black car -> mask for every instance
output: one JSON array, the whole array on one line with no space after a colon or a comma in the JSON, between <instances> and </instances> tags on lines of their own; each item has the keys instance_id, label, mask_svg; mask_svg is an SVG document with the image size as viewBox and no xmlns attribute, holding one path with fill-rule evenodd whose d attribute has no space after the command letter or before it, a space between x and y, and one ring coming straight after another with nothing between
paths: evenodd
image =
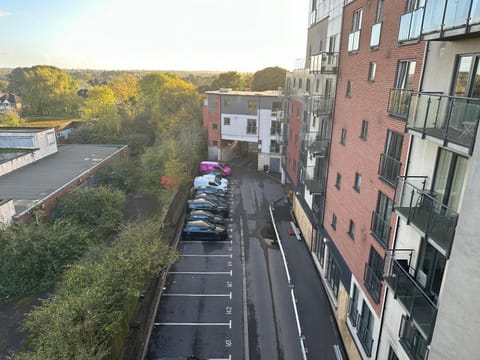
<instances>
[{"instance_id":1,"label":"black car","mask_svg":"<svg viewBox=\"0 0 480 360\"><path fill-rule=\"evenodd\" d=\"M229 212L228 207L209 200L200 198L200 199L187 200L187 208L189 211L196 210L206 210L211 212L214 214L222 215L223 217L227 217Z\"/></svg>"},{"instance_id":2,"label":"black car","mask_svg":"<svg viewBox=\"0 0 480 360\"><path fill-rule=\"evenodd\" d=\"M225 227L217 224L212 224L208 222L201 220L194 221L188 221L185 225L182 232L182 240L225 240L227 237L227 233Z\"/></svg>"},{"instance_id":3,"label":"black car","mask_svg":"<svg viewBox=\"0 0 480 360\"><path fill-rule=\"evenodd\" d=\"M200 186L194 189L193 190L193 195L198 192L213 194L223 198L226 194L225 191L211 187L205 186Z\"/></svg>"},{"instance_id":4,"label":"black car","mask_svg":"<svg viewBox=\"0 0 480 360\"><path fill-rule=\"evenodd\" d=\"M203 220L213 224L225 225L225 219L222 217L205 210L192 210L186 217L186 221L188 221Z\"/></svg>"},{"instance_id":5,"label":"black car","mask_svg":"<svg viewBox=\"0 0 480 360\"><path fill-rule=\"evenodd\" d=\"M195 195L195 199L198 199L203 198L208 200L213 201L221 205L229 207L227 201L223 198L221 198L213 194L210 194L202 192L196 192Z\"/></svg>"}]
</instances>

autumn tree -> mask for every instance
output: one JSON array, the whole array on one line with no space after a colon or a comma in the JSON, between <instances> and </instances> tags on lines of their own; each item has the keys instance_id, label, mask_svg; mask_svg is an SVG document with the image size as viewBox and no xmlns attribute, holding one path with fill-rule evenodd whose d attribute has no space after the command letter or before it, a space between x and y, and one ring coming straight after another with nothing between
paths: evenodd
<instances>
[{"instance_id":1,"label":"autumn tree","mask_svg":"<svg viewBox=\"0 0 480 360\"><path fill-rule=\"evenodd\" d=\"M87 120L94 120L100 130L104 130L118 132L120 129L120 121L117 110L115 96L113 90L109 87L105 85L101 85L93 87L88 91L88 95L81 110L83 118Z\"/></svg>"},{"instance_id":2,"label":"autumn tree","mask_svg":"<svg viewBox=\"0 0 480 360\"><path fill-rule=\"evenodd\" d=\"M213 90L217 90L221 88L230 88L233 90L241 90L245 89L245 84L241 74L235 71L231 71L229 72L221 73L212 83L211 87Z\"/></svg>"},{"instance_id":3,"label":"autumn tree","mask_svg":"<svg viewBox=\"0 0 480 360\"><path fill-rule=\"evenodd\" d=\"M0 113L0 126L11 127L15 127L19 126L22 120L21 119L17 112L12 111L8 111L4 113Z\"/></svg>"},{"instance_id":4,"label":"autumn tree","mask_svg":"<svg viewBox=\"0 0 480 360\"><path fill-rule=\"evenodd\" d=\"M131 74L126 73L121 75L114 77L108 82L108 86L112 89L117 103L118 110L120 114L123 118L130 119L135 115L137 102L138 101L139 85L137 79Z\"/></svg>"},{"instance_id":5,"label":"autumn tree","mask_svg":"<svg viewBox=\"0 0 480 360\"><path fill-rule=\"evenodd\" d=\"M278 67L268 67L259 71L258 71L253 75L252 88L253 91L276 90L280 87L284 87L286 75L286 70L282 68Z\"/></svg>"}]
</instances>

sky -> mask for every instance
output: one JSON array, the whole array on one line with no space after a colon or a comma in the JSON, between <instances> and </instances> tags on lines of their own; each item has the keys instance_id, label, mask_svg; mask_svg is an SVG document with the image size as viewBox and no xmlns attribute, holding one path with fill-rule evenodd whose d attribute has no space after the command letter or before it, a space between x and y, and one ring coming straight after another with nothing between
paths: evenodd
<instances>
[{"instance_id":1,"label":"sky","mask_svg":"<svg viewBox=\"0 0 480 360\"><path fill-rule=\"evenodd\" d=\"M55 0L0 0L0 31L3 35L0 47L0 68L29 67L35 65L51 65L66 69L77 68L123 70L196 70L254 72L270 66L279 66L289 70L294 69L295 59L305 57L309 0Z\"/></svg>"}]
</instances>

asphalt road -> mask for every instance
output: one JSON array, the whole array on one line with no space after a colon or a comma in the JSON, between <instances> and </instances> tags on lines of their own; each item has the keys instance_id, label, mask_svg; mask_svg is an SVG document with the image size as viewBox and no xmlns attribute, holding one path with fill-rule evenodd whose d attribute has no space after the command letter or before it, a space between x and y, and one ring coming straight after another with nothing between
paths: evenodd
<instances>
[{"instance_id":1,"label":"asphalt road","mask_svg":"<svg viewBox=\"0 0 480 360\"><path fill-rule=\"evenodd\" d=\"M181 260L171 267L156 317L154 329L149 344L148 359L235 359L256 360L337 359L333 346L338 346L343 351L323 287L304 243L289 235L289 208L283 201L285 188L269 175L257 171L254 161L246 157L232 162L233 171L230 194L231 222L229 226L229 240L224 242L179 242L178 251L183 255ZM292 282L288 283L283 260L278 244L273 241L269 224L269 207L271 203L281 204L275 211L275 219L285 251ZM293 286L302 336L300 339L291 294ZM303 355L301 344L302 338L309 352Z\"/></svg>"}]
</instances>

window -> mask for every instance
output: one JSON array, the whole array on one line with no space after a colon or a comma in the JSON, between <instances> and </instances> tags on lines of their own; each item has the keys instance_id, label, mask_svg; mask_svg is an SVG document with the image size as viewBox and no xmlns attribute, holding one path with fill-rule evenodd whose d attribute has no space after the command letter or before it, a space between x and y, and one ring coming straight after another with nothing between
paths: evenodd
<instances>
[{"instance_id":1,"label":"window","mask_svg":"<svg viewBox=\"0 0 480 360\"><path fill-rule=\"evenodd\" d=\"M361 30L362 16L362 8L355 10L353 14L352 28L352 32L354 32L360 30Z\"/></svg>"},{"instance_id":2,"label":"window","mask_svg":"<svg viewBox=\"0 0 480 360\"><path fill-rule=\"evenodd\" d=\"M371 312L366 303L364 299L362 305L362 310L357 328L357 335L364 350L368 357L370 357L372 348L373 342L372 336L373 332L374 319Z\"/></svg>"},{"instance_id":3,"label":"window","mask_svg":"<svg viewBox=\"0 0 480 360\"><path fill-rule=\"evenodd\" d=\"M376 16L375 21L375 23L380 23L382 20L383 12L384 0L378 0Z\"/></svg>"},{"instance_id":4,"label":"window","mask_svg":"<svg viewBox=\"0 0 480 360\"><path fill-rule=\"evenodd\" d=\"M281 123L278 121L271 121L270 135L280 135L281 133Z\"/></svg>"},{"instance_id":5,"label":"window","mask_svg":"<svg viewBox=\"0 0 480 360\"><path fill-rule=\"evenodd\" d=\"M257 119L247 119L247 131L246 129L247 134L255 134L257 133L256 120Z\"/></svg>"},{"instance_id":6,"label":"window","mask_svg":"<svg viewBox=\"0 0 480 360\"><path fill-rule=\"evenodd\" d=\"M412 12L425 5L425 0L407 0L407 5L406 12Z\"/></svg>"},{"instance_id":7,"label":"window","mask_svg":"<svg viewBox=\"0 0 480 360\"><path fill-rule=\"evenodd\" d=\"M330 78L326 79L325 80L325 89L324 96L326 97L330 97L332 92L332 79Z\"/></svg>"},{"instance_id":8,"label":"window","mask_svg":"<svg viewBox=\"0 0 480 360\"><path fill-rule=\"evenodd\" d=\"M320 83L320 79L316 79L315 92L318 93L319 91Z\"/></svg>"},{"instance_id":9,"label":"window","mask_svg":"<svg viewBox=\"0 0 480 360\"><path fill-rule=\"evenodd\" d=\"M277 116L282 110L283 106L282 102L274 102L276 101L272 102L272 116Z\"/></svg>"},{"instance_id":10,"label":"window","mask_svg":"<svg viewBox=\"0 0 480 360\"><path fill-rule=\"evenodd\" d=\"M301 77L298 82L298 88L301 89L302 89L303 84L303 80Z\"/></svg>"},{"instance_id":11,"label":"window","mask_svg":"<svg viewBox=\"0 0 480 360\"><path fill-rule=\"evenodd\" d=\"M355 224L352 219L351 221L350 219L348 234L351 239L354 240L355 236Z\"/></svg>"},{"instance_id":12,"label":"window","mask_svg":"<svg viewBox=\"0 0 480 360\"><path fill-rule=\"evenodd\" d=\"M400 162L402 150L403 136L388 129L387 134L387 138L385 148L385 153L381 155L379 170L379 174L381 179L385 181L392 186L396 186L397 178L400 174L401 162Z\"/></svg>"},{"instance_id":13,"label":"window","mask_svg":"<svg viewBox=\"0 0 480 360\"><path fill-rule=\"evenodd\" d=\"M224 125L230 125L230 118L229 117L225 117L224 120Z\"/></svg>"},{"instance_id":14,"label":"window","mask_svg":"<svg viewBox=\"0 0 480 360\"><path fill-rule=\"evenodd\" d=\"M380 300L380 296L384 266L384 260L378 252L371 245L370 252L368 262L366 265L364 275L364 282L365 286L376 303L378 304Z\"/></svg>"},{"instance_id":15,"label":"window","mask_svg":"<svg viewBox=\"0 0 480 360\"><path fill-rule=\"evenodd\" d=\"M341 184L341 174L337 172L336 178L335 187L340 190Z\"/></svg>"},{"instance_id":16,"label":"window","mask_svg":"<svg viewBox=\"0 0 480 360\"><path fill-rule=\"evenodd\" d=\"M353 284L352 296L350 298L348 308L348 317L353 327L356 327L357 323L358 313L357 305L358 307L358 294L359 294L357 286Z\"/></svg>"},{"instance_id":17,"label":"window","mask_svg":"<svg viewBox=\"0 0 480 360\"><path fill-rule=\"evenodd\" d=\"M391 227L390 226L391 216L393 209L393 201L381 192L379 192L377 200L376 210L374 211L371 226L372 235L374 236L385 249L388 247L388 241Z\"/></svg>"},{"instance_id":18,"label":"window","mask_svg":"<svg viewBox=\"0 0 480 360\"><path fill-rule=\"evenodd\" d=\"M356 173L355 176L355 180L353 188L358 192L360 192L361 183L362 179L361 175L358 173Z\"/></svg>"},{"instance_id":19,"label":"window","mask_svg":"<svg viewBox=\"0 0 480 360\"><path fill-rule=\"evenodd\" d=\"M212 129L215 130L216 130L218 126L217 125L216 123L212 123Z\"/></svg>"},{"instance_id":20,"label":"window","mask_svg":"<svg viewBox=\"0 0 480 360\"><path fill-rule=\"evenodd\" d=\"M306 82L306 86L305 90L308 91L310 91L310 83L311 83L310 79L307 79Z\"/></svg>"},{"instance_id":21,"label":"window","mask_svg":"<svg viewBox=\"0 0 480 360\"><path fill-rule=\"evenodd\" d=\"M332 253L330 253L330 255L328 259L327 274L327 280L330 287L336 299L338 297L338 293L339 285L341 270Z\"/></svg>"},{"instance_id":22,"label":"window","mask_svg":"<svg viewBox=\"0 0 480 360\"><path fill-rule=\"evenodd\" d=\"M249 115L253 115L257 114L257 102L255 101L248 101L248 105L247 114Z\"/></svg>"},{"instance_id":23,"label":"window","mask_svg":"<svg viewBox=\"0 0 480 360\"><path fill-rule=\"evenodd\" d=\"M427 358L428 348L428 342L425 340L415 324L406 316L402 316L399 335L400 337L400 343L409 356L413 359L423 359Z\"/></svg>"},{"instance_id":24,"label":"window","mask_svg":"<svg viewBox=\"0 0 480 360\"><path fill-rule=\"evenodd\" d=\"M336 230L337 222L337 217L335 213L333 213L332 216L332 220L331 225L334 230Z\"/></svg>"},{"instance_id":25,"label":"window","mask_svg":"<svg viewBox=\"0 0 480 360\"><path fill-rule=\"evenodd\" d=\"M350 52L354 51L358 51L359 47L360 34L362 19L362 8L355 10L353 14L352 26L352 30L349 34L348 41L348 51Z\"/></svg>"},{"instance_id":26,"label":"window","mask_svg":"<svg viewBox=\"0 0 480 360\"><path fill-rule=\"evenodd\" d=\"M368 130L368 121L366 120L362 120L362 124L361 129L360 138L364 140L367 140Z\"/></svg>"},{"instance_id":27,"label":"window","mask_svg":"<svg viewBox=\"0 0 480 360\"><path fill-rule=\"evenodd\" d=\"M230 106L230 99L226 98L224 98L223 104L224 108L229 108Z\"/></svg>"},{"instance_id":28,"label":"window","mask_svg":"<svg viewBox=\"0 0 480 360\"><path fill-rule=\"evenodd\" d=\"M480 54L475 55L470 55L460 56L457 61L453 91L453 96L466 97L480 98Z\"/></svg>"},{"instance_id":29,"label":"window","mask_svg":"<svg viewBox=\"0 0 480 360\"><path fill-rule=\"evenodd\" d=\"M387 360L399 360L398 356L395 353L391 346L390 345L389 350L388 356Z\"/></svg>"},{"instance_id":30,"label":"window","mask_svg":"<svg viewBox=\"0 0 480 360\"><path fill-rule=\"evenodd\" d=\"M352 82L351 80L347 80L347 82L346 97L347 97L351 98L352 94Z\"/></svg>"},{"instance_id":31,"label":"window","mask_svg":"<svg viewBox=\"0 0 480 360\"><path fill-rule=\"evenodd\" d=\"M219 143L215 140L213 140L212 143L213 146L217 146L218 144Z\"/></svg>"},{"instance_id":32,"label":"window","mask_svg":"<svg viewBox=\"0 0 480 360\"><path fill-rule=\"evenodd\" d=\"M368 81L373 81L375 80L376 66L376 62L370 62L369 67Z\"/></svg>"},{"instance_id":33,"label":"window","mask_svg":"<svg viewBox=\"0 0 480 360\"><path fill-rule=\"evenodd\" d=\"M407 60L401 60L398 64L395 86L396 89L400 89L413 90L413 77L415 73L416 63L415 61Z\"/></svg>"},{"instance_id":34,"label":"window","mask_svg":"<svg viewBox=\"0 0 480 360\"><path fill-rule=\"evenodd\" d=\"M347 130L344 128L342 128L341 133L340 144L345 145L346 143Z\"/></svg>"}]
</instances>

